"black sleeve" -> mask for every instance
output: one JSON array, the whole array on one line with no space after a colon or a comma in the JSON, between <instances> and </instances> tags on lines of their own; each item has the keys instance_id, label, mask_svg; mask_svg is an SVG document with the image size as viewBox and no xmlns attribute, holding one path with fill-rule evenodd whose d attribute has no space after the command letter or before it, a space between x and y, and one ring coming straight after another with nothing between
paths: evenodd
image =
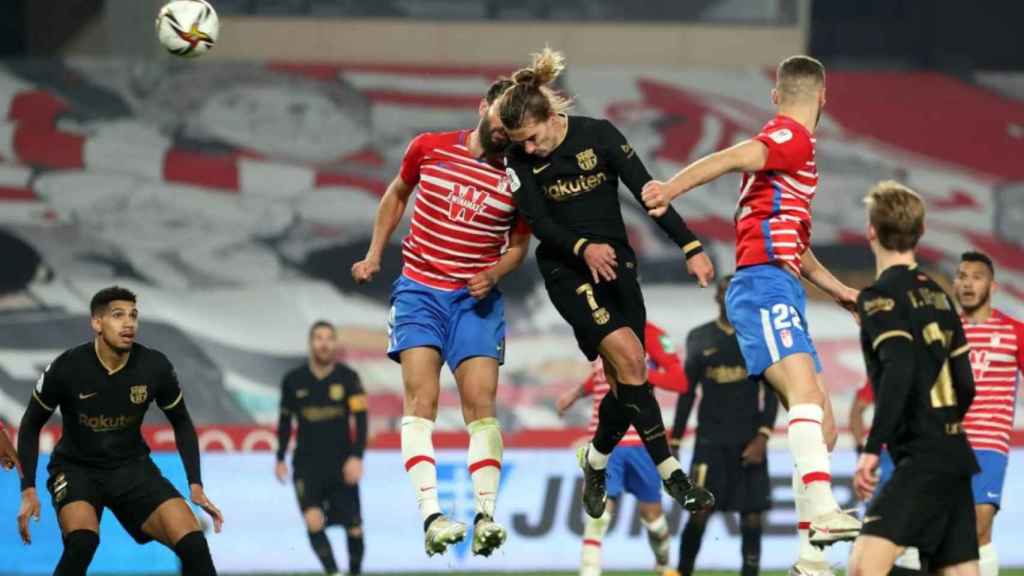
<instances>
[{"instance_id":1,"label":"black sleeve","mask_svg":"<svg viewBox=\"0 0 1024 576\"><path fill-rule=\"evenodd\" d=\"M969 346L961 324L958 320L954 329L954 333L949 360L951 375L956 396L959 417L961 421L968 411L975 396L976 389L969 357Z\"/></svg>"},{"instance_id":2,"label":"black sleeve","mask_svg":"<svg viewBox=\"0 0 1024 576\"><path fill-rule=\"evenodd\" d=\"M642 196L643 186L653 179L636 152L617 128L607 120L603 122L605 132L602 136L602 141L605 145L610 163L626 186L643 207ZM703 251L702 244L688 227L678 212L670 205L665 213L654 220L667 236L681 248L687 258Z\"/></svg>"},{"instance_id":3,"label":"black sleeve","mask_svg":"<svg viewBox=\"0 0 1024 576\"><path fill-rule=\"evenodd\" d=\"M276 460L280 462L284 460L291 437L294 411L293 404L293 396L286 376L281 385L280 413L277 431L278 446L276 454Z\"/></svg>"},{"instance_id":4,"label":"black sleeve","mask_svg":"<svg viewBox=\"0 0 1024 576\"><path fill-rule=\"evenodd\" d=\"M764 401L762 409L759 413L759 420L758 422L759 432L763 431L770 436L774 428L779 406L778 396L772 388L761 383L756 384L764 393Z\"/></svg>"},{"instance_id":5,"label":"black sleeve","mask_svg":"<svg viewBox=\"0 0 1024 576\"><path fill-rule=\"evenodd\" d=\"M23 476L21 483L22 490L36 486L36 468L38 463L39 445L39 436L43 427L59 404L62 382L59 376L61 356L51 363L40 376L34 389L18 429L17 447L18 457L22 464Z\"/></svg>"},{"instance_id":6,"label":"black sleeve","mask_svg":"<svg viewBox=\"0 0 1024 576\"><path fill-rule=\"evenodd\" d=\"M529 165L517 158L515 154L509 154L507 172L510 188L514 195L517 206L534 234L541 242L554 247L567 256L580 256L588 240L577 235L555 222L548 211L543 192L538 185Z\"/></svg>"},{"instance_id":7,"label":"black sleeve","mask_svg":"<svg viewBox=\"0 0 1024 576\"><path fill-rule=\"evenodd\" d=\"M701 351L695 341L694 335L691 331L687 338L686 347L686 357L684 363L684 369L689 386L686 392L679 395L671 435L674 445L678 445L684 434L695 399L696 388L699 384L701 375Z\"/></svg>"},{"instance_id":8,"label":"black sleeve","mask_svg":"<svg viewBox=\"0 0 1024 576\"><path fill-rule=\"evenodd\" d=\"M912 387L915 362L914 341L909 321L895 298L878 290L868 288L861 293L858 299L858 309L863 331L871 345L880 367L880 381L874 383L876 390L875 412L871 429L865 445L865 452L879 454L882 446L893 437L903 418L904 408Z\"/></svg>"},{"instance_id":9,"label":"black sleeve","mask_svg":"<svg viewBox=\"0 0 1024 576\"><path fill-rule=\"evenodd\" d=\"M367 398L358 375L352 371L352 378L350 381L350 387L348 395L348 405L350 413L355 417L356 429L356 435L352 445L352 451L353 455L362 458L367 445L368 427Z\"/></svg>"},{"instance_id":10,"label":"black sleeve","mask_svg":"<svg viewBox=\"0 0 1024 576\"><path fill-rule=\"evenodd\" d=\"M162 409L173 429L177 448L184 466L188 483L202 485L200 466L200 452L197 434L193 423L185 405L185 400L181 399L171 407Z\"/></svg>"},{"instance_id":11,"label":"black sleeve","mask_svg":"<svg viewBox=\"0 0 1024 576\"><path fill-rule=\"evenodd\" d=\"M17 437L17 452L22 465L23 477L21 481L21 490L36 486L36 469L38 461L40 432L52 413L41 405L38 401L33 400L29 402L28 406L21 420Z\"/></svg>"}]
</instances>

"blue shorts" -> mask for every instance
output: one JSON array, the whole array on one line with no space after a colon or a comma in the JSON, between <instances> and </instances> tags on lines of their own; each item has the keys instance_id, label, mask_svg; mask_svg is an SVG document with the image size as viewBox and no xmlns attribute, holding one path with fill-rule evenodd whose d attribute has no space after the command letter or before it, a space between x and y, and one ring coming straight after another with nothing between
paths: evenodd
<instances>
[{"instance_id":1,"label":"blue shorts","mask_svg":"<svg viewBox=\"0 0 1024 576\"><path fill-rule=\"evenodd\" d=\"M477 300L470 295L467 288L449 291L429 287L401 275L393 285L388 323L389 342L387 354L393 360L400 362L400 351L417 347L431 347L437 349L453 373L461 362L471 357L482 356L495 358L500 365L504 362L505 334L504 306L501 293L495 288L482 300Z\"/></svg>"},{"instance_id":2,"label":"blue shorts","mask_svg":"<svg viewBox=\"0 0 1024 576\"><path fill-rule=\"evenodd\" d=\"M650 503L661 502L662 482L660 475L644 446L621 446L614 449L609 458L606 471L606 491L609 498L618 498L624 491L633 495L641 502Z\"/></svg>"},{"instance_id":3,"label":"blue shorts","mask_svg":"<svg viewBox=\"0 0 1024 576\"><path fill-rule=\"evenodd\" d=\"M760 377L769 366L792 354L807 353L813 357L817 373L822 371L821 364L808 332L805 312L806 296L800 281L791 274L776 265L766 264L742 268L735 272L726 294L726 310L729 321L735 328L748 373L754 377Z\"/></svg>"},{"instance_id":4,"label":"blue shorts","mask_svg":"<svg viewBox=\"0 0 1024 576\"><path fill-rule=\"evenodd\" d=\"M879 482L875 492L881 490L882 486L889 481L893 474L895 469L895 464L890 453L885 449L883 448L880 453L879 466Z\"/></svg>"},{"instance_id":5,"label":"blue shorts","mask_svg":"<svg viewBox=\"0 0 1024 576\"><path fill-rule=\"evenodd\" d=\"M1001 506L1001 499L1008 460L1007 455L993 450L976 450L974 453L981 471L972 477L972 487L975 505L989 504L994 506L998 510Z\"/></svg>"}]
</instances>

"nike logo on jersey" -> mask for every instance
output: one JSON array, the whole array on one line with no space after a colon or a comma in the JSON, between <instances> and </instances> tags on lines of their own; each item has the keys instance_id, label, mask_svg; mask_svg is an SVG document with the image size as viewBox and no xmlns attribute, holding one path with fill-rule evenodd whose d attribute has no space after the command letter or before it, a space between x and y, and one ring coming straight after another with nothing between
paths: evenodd
<instances>
[{"instance_id":1,"label":"nike logo on jersey","mask_svg":"<svg viewBox=\"0 0 1024 576\"><path fill-rule=\"evenodd\" d=\"M83 400L86 399L90 398L97 395L98 393L99 392L95 392L91 393L87 393L89 394L83 393L79 393L78 397Z\"/></svg>"},{"instance_id":2,"label":"nike logo on jersey","mask_svg":"<svg viewBox=\"0 0 1024 576\"><path fill-rule=\"evenodd\" d=\"M865 516L863 520L862 524L867 524L881 519L881 516Z\"/></svg>"},{"instance_id":3,"label":"nike logo on jersey","mask_svg":"<svg viewBox=\"0 0 1024 576\"><path fill-rule=\"evenodd\" d=\"M544 170L552 164L548 163L538 167L535 167L532 169L534 174L538 174Z\"/></svg>"},{"instance_id":4,"label":"nike logo on jersey","mask_svg":"<svg viewBox=\"0 0 1024 576\"><path fill-rule=\"evenodd\" d=\"M997 493L990 492L986 492L986 496L989 498L998 498L1000 495Z\"/></svg>"},{"instance_id":5,"label":"nike logo on jersey","mask_svg":"<svg viewBox=\"0 0 1024 576\"><path fill-rule=\"evenodd\" d=\"M421 487L419 491L424 492L435 489L437 487L433 486L428 486L424 487Z\"/></svg>"}]
</instances>

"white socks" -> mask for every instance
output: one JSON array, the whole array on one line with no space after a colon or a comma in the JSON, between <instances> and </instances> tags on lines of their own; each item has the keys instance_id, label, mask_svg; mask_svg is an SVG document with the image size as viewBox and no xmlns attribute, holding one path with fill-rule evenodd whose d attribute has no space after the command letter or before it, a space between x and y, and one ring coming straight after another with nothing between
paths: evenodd
<instances>
[{"instance_id":1,"label":"white socks","mask_svg":"<svg viewBox=\"0 0 1024 576\"><path fill-rule=\"evenodd\" d=\"M601 517L596 519L584 514L585 522L584 526L580 572L581 576L596 576L601 574L602 540L611 522L611 508L607 508Z\"/></svg>"},{"instance_id":2,"label":"white socks","mask_svg":"<svg viewBox=\"0 0 1024 576\"><path fill-rule=\"evenodd\" d=\"M606 468L610 454L602 454L590 443L586 452L587 461L590 467L596 470L601 470Z\"/></svg>"},{"instance_id":3,"label":"white socks","mask_svg":"<svg viewBox=\"0 0 1024 576\"><path fill-rule=\"evenodd\" d=\"M404 464L413 486L422 518L426 520L430 516L441 512L438 500L436 467L432 439L434 425L432 421L414 416L404 416L401 422L401 447Z\"/></svg>"},{"instance_id":4,"label":"white socks","mask_svg":"<svg viewBox=\"0 0 1024 576\"><path fill-rule=\"evenodd\" d=\"M822 408L814 404L801 404L791 406L789 411L788 438L795 464L805 490L809 516L808 521L821 515L839 509L832 493L829 455L824 439L822 430L823 412Z\"/></svg>"},{"instance_id":5,"label":"white socks","mask_svg":"<svg viewBox=\"0 0 1024 576\"><path fill-rule=\"evenodd\" d=\"M979 548L979 570L980 576L997 576L999 572L999 567L997 553L994 544L990 543Z\"/></svg>"},{"instance_id":6,"label":"white socks","mask_svg":"<svg viewBox=\"0 0 1024 576\"><path fill-rule=\"evenodd\" d=\"M670 457L658 464L656 467L660 476L663 480L667 480L671 475L671 474L677 470L681 470L681 466L679 462L676 458L670 456Z\"/></svg>"},{"instance_id":7,"label":"white socks","mask_svg":"<svg viewBox=\"0 0 1024 576\"><path fill-rule=\"evenodd\" d=\"M473 483L476 512L481 513L493 518L496 504L496 499L500 481L503 444L499 423L496 418L488 417L471 422L467 427L470 435L468 458L468 467Z\"/></svg>"},{"instance_id":8,"label":"white socks","mask_svg":"<svg viewBox=\"0 0 1024 576\"><path fill-rule=\"evenodd\" d=\"M824 550L810 544L809 539L809 529L812 517L809 512L808 499L804 485L798 470L794 469L792 476L792 483L793 497L798 516L799 554L799 562L820 564L826 562Z\"/></svg>"}]
</instances>

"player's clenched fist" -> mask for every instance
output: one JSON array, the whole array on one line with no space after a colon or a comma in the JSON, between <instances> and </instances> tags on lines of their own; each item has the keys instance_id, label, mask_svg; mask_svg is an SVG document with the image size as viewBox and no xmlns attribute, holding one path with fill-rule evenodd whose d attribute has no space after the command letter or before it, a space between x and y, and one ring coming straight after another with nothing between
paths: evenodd
<instances>
[{"instance_id":1,"label":"player's clenched fist","mask_svg":"<svg viewBox=\"0 0 1024 576\"><path fill-rule=\"evenodd\" d=\"M372 280L374 275L380 271L380 262L376 260L365 259L353 264L351 269L351 273L354 281L359 284L367 283Z\"/></svg>"},{"instance_id":2,"label":"player's clenched fist","mask_svg":"<svg viewBox=\"0 0 1024 576\"><path fill-rule=\"evenodd\" d=\"M467 287L470 295L479 300L485 298L491 291L498 281L497 275L491 270L485 270L474 275L467 283Z\"/></svg>"},{"instance_id":3,"label":"player's clenched fist","mask_svg":"<svg viewBox=\"0 0 1024 576\"><path fill-rule=\"evenodd\" d=\"M687 259L687 269L688 273L695 277L702 288L708 286L714 278L714 267L706 253L701 252Z\"/></svg>"},{"instance_id":4,"label":"player's clenched fist","mask_svg":"<svg viewBox=\"0 0 1024 576\"><path fill-rule=\"evenodd\" d=\"M666 212L671 200L665 183L657 180L651 180L642 188L642 200L650 215L654 217L660 217Z\"/></svg>"}]
</instances>

